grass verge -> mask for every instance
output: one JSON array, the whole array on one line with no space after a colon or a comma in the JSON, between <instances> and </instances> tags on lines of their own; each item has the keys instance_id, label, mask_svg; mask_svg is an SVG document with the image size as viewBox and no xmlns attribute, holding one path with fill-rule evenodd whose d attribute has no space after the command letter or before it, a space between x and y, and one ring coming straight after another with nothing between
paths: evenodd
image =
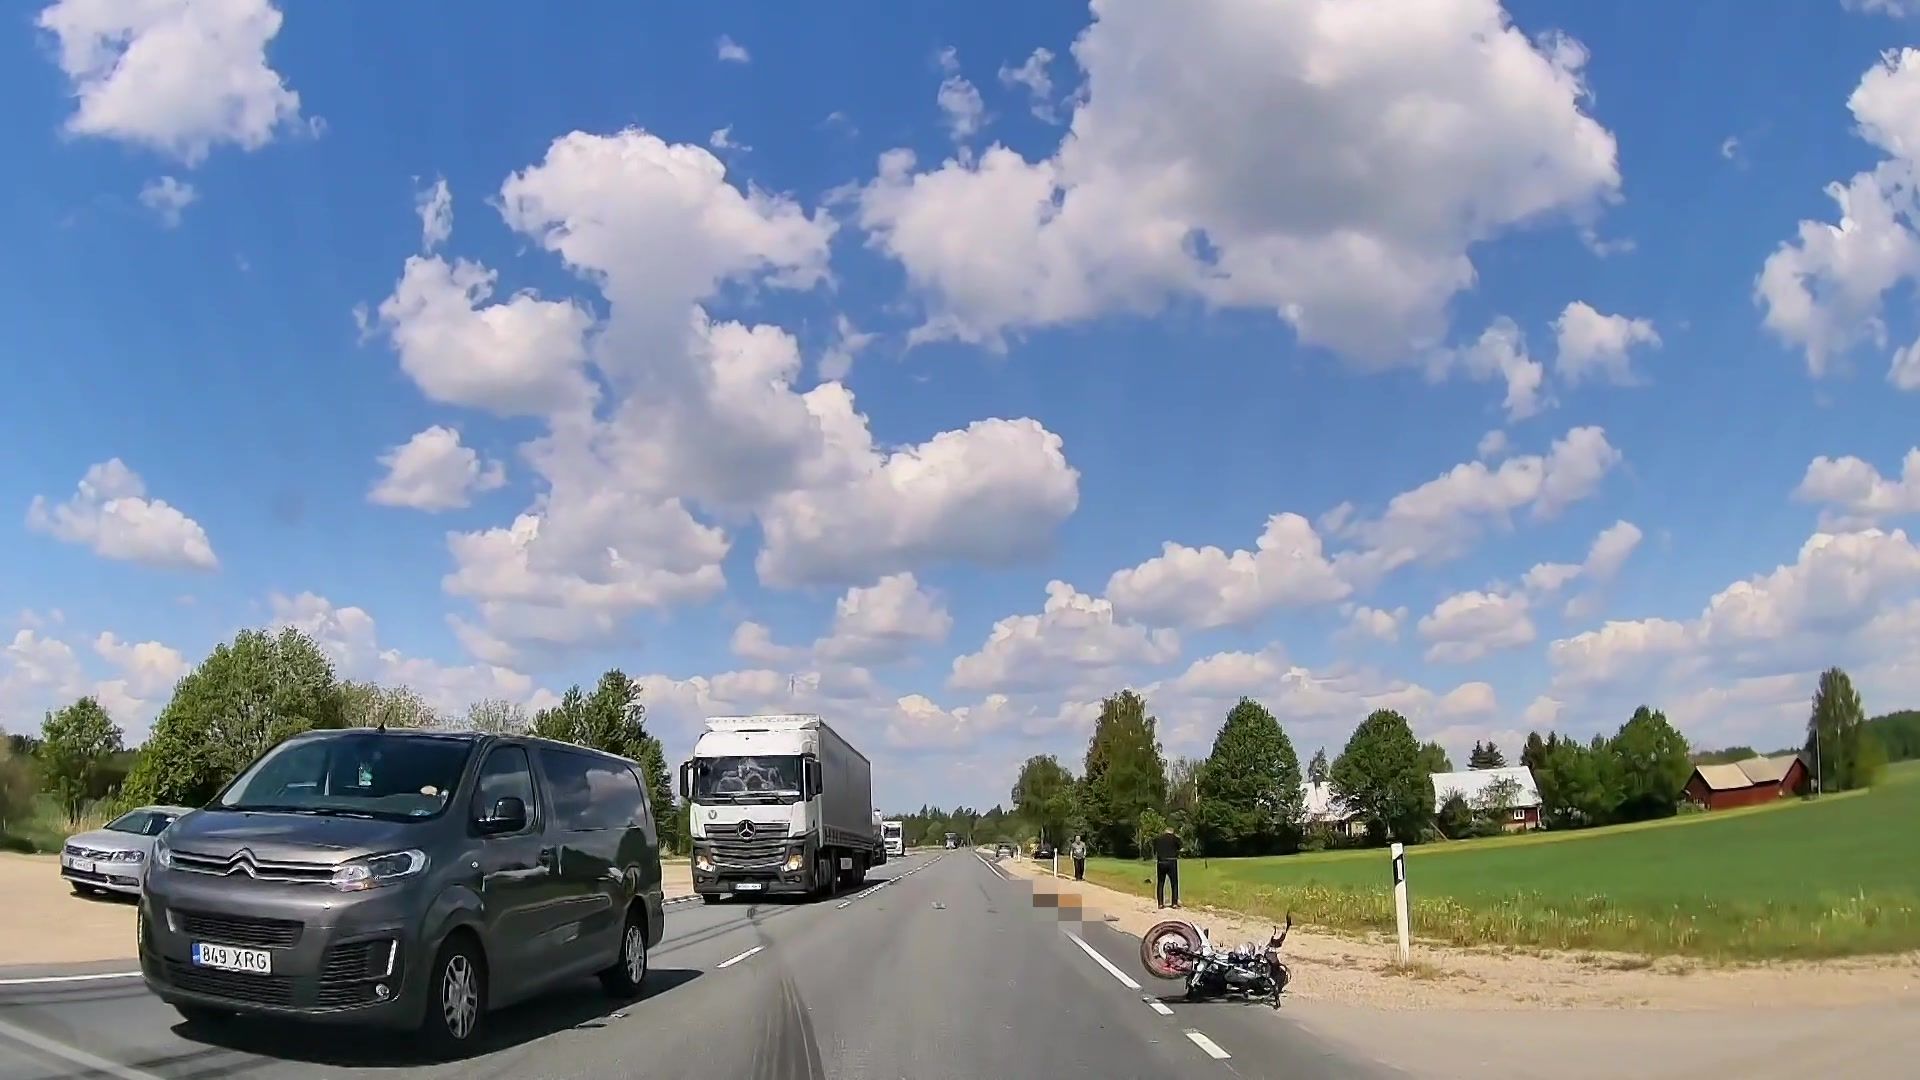
<instances>
[{"instance_id":1,"label":"grass verge","mask_svg":"<svg viewBox=\"0 0 1920 1080\"><path fill-rule=\"evenodd\" d=\"M1870 792L1600 829L1409 848L1407 874L1415 937L1456 946L1513 946L1572 951L1603 951L1727 961L1836 957L1920 949L1920 763L1904 763ZM1300 921L1350 936L1394 930L1390 867L1384 850L1245 859L1185 860L1181 867L1183 900L1279 921L1288 910ZM1086 873L1093 882L1144 896L1152 895L1152 868L1142 863L1095 858Z\"/></svg>"}]
</instances>

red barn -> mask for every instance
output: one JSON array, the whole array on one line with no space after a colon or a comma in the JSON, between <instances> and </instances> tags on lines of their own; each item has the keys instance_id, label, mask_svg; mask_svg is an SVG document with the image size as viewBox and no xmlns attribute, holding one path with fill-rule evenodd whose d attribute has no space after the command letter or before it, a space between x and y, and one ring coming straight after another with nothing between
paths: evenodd
<instances>
[{"instance_id":1,"label":"red barn","mask_svg":"<svg viewBox=\"0 0 1920 1080\"><path fill-rule=\"evenodd\" d=\"M1795 753L1770 757L1756 757L1729 764L1702 764L1695 767L1683 790L1684 798L1710 810L1756 805L1791 795L1804 794L1810 782L1810 771L1801 757Z\"/></svg>"}]
</instances>

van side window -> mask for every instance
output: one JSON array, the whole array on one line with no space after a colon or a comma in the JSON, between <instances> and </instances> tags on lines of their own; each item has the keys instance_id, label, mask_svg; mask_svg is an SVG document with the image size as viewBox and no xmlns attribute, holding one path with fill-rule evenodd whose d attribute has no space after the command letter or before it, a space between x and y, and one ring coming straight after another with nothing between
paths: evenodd
<instances>
[{"instance_id":1,"label":"van side window","mask_svg":"<svg viewBox=\"0 0 1920 1080\"><path fill-rule=\"evenodd\" d=\"M587 773L595 760L589 756L541 746L538 750L542 768L549 783L554 824L563 831L589 831L604 827L594 819L594 792Z\"/></svg>"},{"instance_id":2,"label":"van side window","mask_svg":"<svg viewBox=\"0 0 1920 1080\"><path fill-rule=\"evenodd\" d=\"M592 798L592 809L588 812L594 828L624 830L633 827L641 821L641 790L630 769L621 761L610 758L592 758L587 763L587 776Z\"/></svg>"},{"instance_id":3,"label":"van side window","mask_svg":"<svg viewBox=\"0 0 1920 1080\"><path fill-rule=\"evenodd\" d=\"M500 798L517 797L523 801L530 821L535 817L535 797L530 765L525 750L517 746L494 748L486 758L479 773L471 814L475 820L485 816Z\"/></svg>"},{"instance_id":4,"label":"van side window","mask_svg":"<svg viewBox=\"0 0 1920 1080\"><path fill-rule=\"evenodd\" d=\"M635 817L631 823L642 828L650 843L655 839L655 826L650 799L645 785L634 771L629 768L629 775L633 776L635 786L640 796Z\"/></svg>"}]
</instances>

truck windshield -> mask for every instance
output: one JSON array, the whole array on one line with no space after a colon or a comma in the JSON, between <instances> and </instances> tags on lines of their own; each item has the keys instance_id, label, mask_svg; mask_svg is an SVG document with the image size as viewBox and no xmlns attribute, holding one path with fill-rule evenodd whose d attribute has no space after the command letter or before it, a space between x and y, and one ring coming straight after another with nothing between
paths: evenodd
<instances>
[{"instance_id":1,"label":"truck windshield","mask_svg":"<svg viewBox=\"0 0 1920 1080\"><path fill-rule=\"evenodd\" d=\"M443 811L459 782L473 742L465 739L416 735L396 736L373 732L356 732L283 742L241 775L214 801L215 809L410 820L433 817Z\"/></svg>"},{"instance_id":2,"label":"truck windshield","mask_svg":"<svg viewBox=\"0 0 1920 1080\"><path fill-rule=\"evenodd\" d=\"M693 799L700 802L743 802L792 800L800 798L802 768L799 756L732 756L697 759L693 771Z\"/></svg>"},{"instance_id":3,"label":"truck windshield","mask_svg":"<svg viewBox=\"0 0 1920 1080\"><path fill-rule=\"evenodd\" d=\"M902 834L901 826L889 825L884 827L883 836L886 839L899 839Z\"/></svg>"}]
</instances>

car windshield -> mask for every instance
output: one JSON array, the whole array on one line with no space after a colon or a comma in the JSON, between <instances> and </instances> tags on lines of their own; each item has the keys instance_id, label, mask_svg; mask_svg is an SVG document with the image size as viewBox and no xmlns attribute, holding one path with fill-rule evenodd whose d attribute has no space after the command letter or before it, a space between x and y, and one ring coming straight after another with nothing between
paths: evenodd
<instances>
[{"instance_id":1,"label":"car windshield","mask_svg":"<svg viewBox=\"0 0 1920 1080\"><path fill-rule=\"evenodd\" d=\"M219 809L370 817L393 820L414 820L433 817L444 811L459 781L472 746L471 740L447 737L354 732L288 741L275 748L233 782L214 802Z\"/></svg>"},{"instance_id":2,"label":"car windshield","mask_svg":"<svg viewBox=\"0 0 1920 1080\"><path fill-rule=\"evenodd\" d=\"M146 810L136 810L125 814L106 825L106 830L151 837L165 830L174 819L175 815L162 812Z\"/></svg>"},{"instance_id":3,"label":"car windshield","mask_svg":"<svg viewBox=\"0 0 1920 1080\"><path fill-rule=\"evenodd\" d=\"M796 756L730 756L698 759L694 768L693 785L694 799L704 802L790 801L799 798L801 791L802 760Z\"/></svg>"}]
</instances>

